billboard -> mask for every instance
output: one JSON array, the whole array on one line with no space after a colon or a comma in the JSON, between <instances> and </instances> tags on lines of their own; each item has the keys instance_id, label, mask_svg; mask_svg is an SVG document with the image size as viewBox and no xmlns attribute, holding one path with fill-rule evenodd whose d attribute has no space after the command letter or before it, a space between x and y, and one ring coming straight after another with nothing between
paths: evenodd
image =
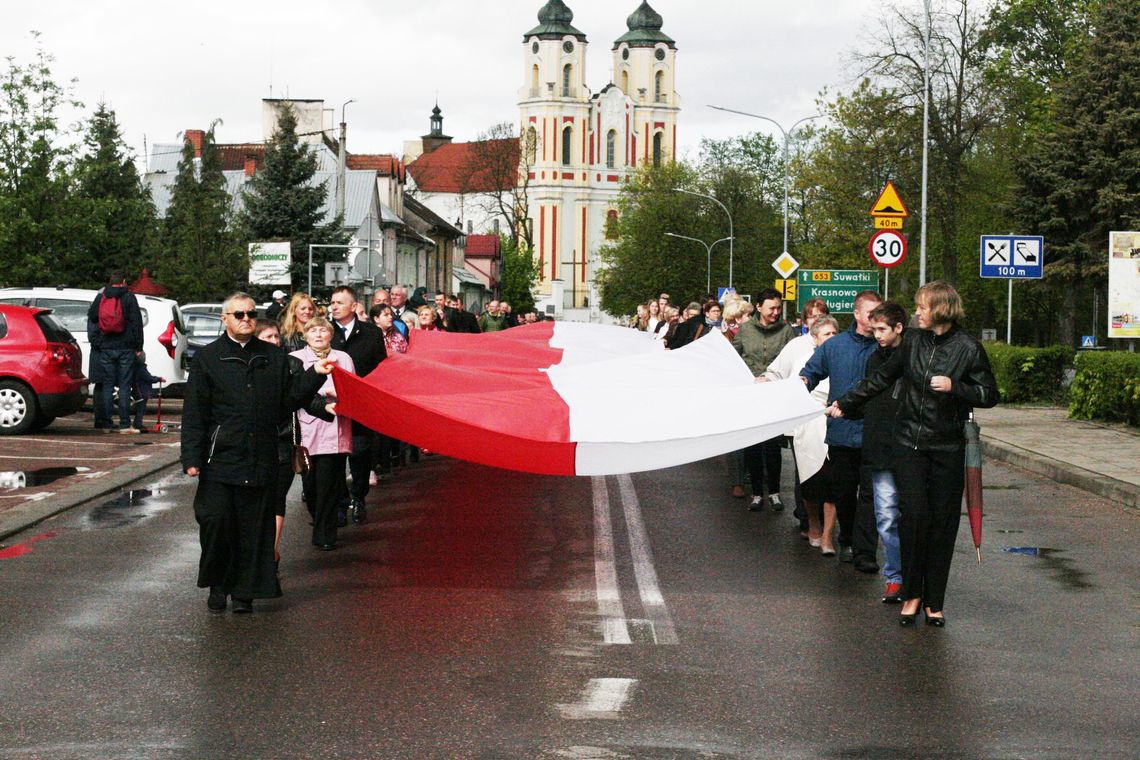
<instances>
[{"instance_id":1,"label":"billboard","mask_svg":"<svg viewBox=\"0 0 1140 760\"><path fill-rule=\"evenodd\" d=\"M291 285L290 273L291 259L291 242L257 242L249 244L249 259L250 263L249 280L250 285Z\"/></svg>"},{"instance_id":2,"label":"billboard","mask_svg":"<svg viewBox=\"0 0 1140 760\"><path fill-rule=\"evenodd\" d=\"M1110 232L1108 271L1108 338L1140 338L1140 231Z\"/></svg>"}]
</instances>

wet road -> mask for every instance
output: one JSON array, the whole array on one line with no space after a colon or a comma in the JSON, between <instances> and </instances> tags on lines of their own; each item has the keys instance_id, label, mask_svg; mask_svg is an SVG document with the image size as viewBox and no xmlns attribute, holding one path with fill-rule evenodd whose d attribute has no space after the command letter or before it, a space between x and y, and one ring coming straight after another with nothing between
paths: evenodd
<instances>
[{"instance_id":1,"label":"wet road","mask_svg":"<svg viewBox=\"0 0 1140 760\"><path fill-rule=\"evenodd\" d=\"M989 465L984 565L976 565L964 520L947 603L947 629L899 629L895 609L879 604L880 581L819 555L797 537L788 514L751 513L725 494L721 465L709 462L626 478L552 479L501 472L433 457L381 485L366 525L346 530L336 553L317 553L309 548L307 516L294 495L283 547L283 599L257 603L253 616L207 615L204 591L194 588L197 548L189 479L174 473L115 501L86 505L12 538L0 550L0 758L225 758L229 757L536 758L1134 758L1140 693L1137 516L1081 492L999 465Z\"/></svg>"}]
</instances>

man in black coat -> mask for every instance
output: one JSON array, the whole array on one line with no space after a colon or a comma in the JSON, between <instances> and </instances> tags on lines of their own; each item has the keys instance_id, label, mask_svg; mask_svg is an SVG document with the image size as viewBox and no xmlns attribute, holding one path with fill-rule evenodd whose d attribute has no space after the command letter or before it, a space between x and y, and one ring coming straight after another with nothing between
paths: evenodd
<instances>
[{"instance_id":1,"label":"man in black coat","mask_svg":"<svg viewBox=\"0 0 1140 760\"><path fill-rule=\"evenodd\" d=\"M348 286L340 286L334 290L330 300L329 313L334 325L332 348L346 352L353 360L356 376L366 377L387 357L383 335L377 327L369 322L357 319L355 312L357 300L356 290ZM371 468L373 460L372 448L376 438L370 429L354 421L352 427L352 440L353 450L349 457L349 467L352 477L351 495L352 519L355 524L362 524L366 518L365 499L369 491Z\"/></svg>"},{"instance_id":2,"label":"man in black coat","mask_svg":"<svg viewBox=\"0 0 1140 760\"><path fill-rule=\"evenodd\" d=\"M136 358L143 350L143 326L141 312L135 295L129 292L124 274L118 270L109 273L107 286L95 297L88 311L87 329L92 358L98 360L98 366L93 374L101 380L98 397L94 400L97 410L96 416L106 427L109 432L114 430L114 411L112 405L115 388L119 388L119 433L140 433L131 424L130 395ZM106 300L117 314L114 325L106 316L101 320L100 310Z\"/></svg>"},{"instance_id":3,"label":"man in black coat","mask_svg":"<svg viewBox=\"0 0 1140 760\"><path fill-rule=\"evenodd\" d=\"M304 371L276 347L254 337L256 314L253 297L237 292L224 301L222 319L226 333L197 352L186 390L181 439L181 461L185 474L200 478L194 501L195 516L200 528L201 555L197 586L210 588L209 611L225 612L228 596L232 596L234 613L251 613L253 598L274 598L282 595L274 563L275 515L273 499L278 461L279 421L301 407L326 417L324 400L316 396L333 364L325 360Z\"/></svg>"}]
</instances>

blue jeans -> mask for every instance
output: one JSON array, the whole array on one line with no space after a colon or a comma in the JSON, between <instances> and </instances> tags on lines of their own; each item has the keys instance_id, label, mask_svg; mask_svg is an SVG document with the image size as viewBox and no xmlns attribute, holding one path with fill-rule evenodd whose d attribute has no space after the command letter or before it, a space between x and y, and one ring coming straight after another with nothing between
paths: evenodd
<instances>
[{"instance_id":1,"label":"blue jeans","mask_svg":"<svg viewBox=\"0 0 1140 760\"><path fill-rule=\"evenodd\" d=\"M110 428L114 427L113 397L115 388L119 389L118 406L121 429L131 428L130 394L133 381L133 372L136 356L132 349L112 349L99 351L100 368L103 376L103 380L99 402L102 408L102 417Z\"/></svg>"},{"instance_id":2,"label":"blue jeans","mask_svg":"<svg viewBox=\"0 0 1140 760\"><path fill-rule=\"evenodd\" d=\"M884 560L883 575L889 583L902 583L900 547L898 527L900 515L899 504L899 496L893 472L889 470L871 470L876 527L884 550Z\"/></svg>"}]
</instances>

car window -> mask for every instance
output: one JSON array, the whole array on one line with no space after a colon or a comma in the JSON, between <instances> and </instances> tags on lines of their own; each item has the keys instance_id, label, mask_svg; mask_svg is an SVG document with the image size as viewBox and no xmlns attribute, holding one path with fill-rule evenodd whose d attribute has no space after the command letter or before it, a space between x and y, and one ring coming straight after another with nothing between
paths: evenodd
<instances>
[{"instance_id":1,"label":"car window","mask_svg":"<svg viewBox=\"0 0 1140 760\"><path fill-rule=\"evenodd\" d=\"M37 298L35 304L40 307L52 309L55 317L69 332L86 335L87 321L87 314L90 304L85 302L68 299L50 298Z\"/></svg>"},{"instance_id":2,"label":"car window","mask_svg":"<svg viewBox=\"0 0 1140 760\"><path fill-rule=\"evenodd\" d=\"M37 313L34 318L48 342L61 343L74 343L76 342L72 334L65 326L61 320L57 318L54 313Z\"/></svg>"},{"instance_id":3,"label":"car window","mask_svg":"<svg viewBox=\"0 0 1140 760\"><path fill-rule=\"evenodd\" d=\"M0 304L15 305L25 305L29 299L16 297L16 298L8 297L10 298L0 298Z\"/></svg>"},{"instance_id":4,"label":"car window","mask_svg":"<svg viewBox=\"0 0 1140 760\"><path fill-rule=\"evenodd\" d=\"M183 315L186 326L186 335L193 337L216 337L221 335L222 331L222 323L219 317L212 315L190 313Z\"/></svg>"},{"instance_id":5,"label":"car window","mask_svg":"<svg viewBox=\"0 0 1140 760\"><path fill-rule=\"evenodd\" d=\"M8 329L7 324L6 315L0 312L0 339L6 337Z\"/></svg>"}]
</instances>

